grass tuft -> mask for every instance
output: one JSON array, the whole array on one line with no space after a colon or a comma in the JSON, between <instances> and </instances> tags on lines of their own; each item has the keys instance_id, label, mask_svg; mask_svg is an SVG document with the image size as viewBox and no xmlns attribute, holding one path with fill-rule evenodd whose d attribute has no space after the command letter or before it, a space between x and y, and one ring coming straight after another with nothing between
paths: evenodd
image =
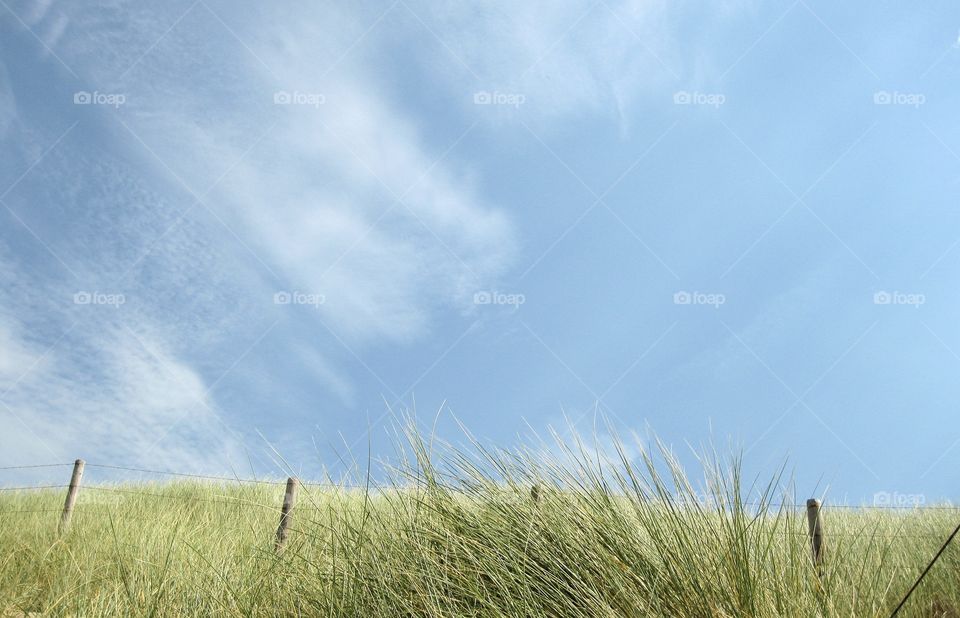
<instances>
[{"instance_id":1,"label":"grass tuft","mask_svg":"<svg viewBox=\"0 0 960 618\"><path fill-rule=\"evenodd\" d=\"M657 616L710 617L887 616L954 526L960 512L946 509L885 510L824 508L826 547L821 576L812 567L805 515L783 491L782 472L762 484L743 485L741 461L704 452L695 483L663 444L632 456L618 439L605 453L575 437L539 449L496 450L472 441L463 449L427 440L411 429L403 438L404 461L379 475L391 481L366 488L303 486L284 552L272 550L284 486L181 482L82 488L70 533L59 539L55 530L63 493L50 490L0 494L0 607L4 615L163 616L186 615L259 616ZM909 603L903 616L959 616L960 603L960 548L950 548Z\"/></svg>"}]
</instances>

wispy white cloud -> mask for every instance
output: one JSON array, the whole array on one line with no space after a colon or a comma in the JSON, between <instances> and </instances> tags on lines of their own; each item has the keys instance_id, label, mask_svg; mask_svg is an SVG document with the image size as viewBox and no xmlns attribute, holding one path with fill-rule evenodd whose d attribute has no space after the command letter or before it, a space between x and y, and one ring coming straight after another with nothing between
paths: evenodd
<instances>
[{"instance_id":1,"label":"wispy white cloud","mask_svg":"<svg viewBox=\"0 0 960 618\"><path fill-rule=\"evenodd\" d=\"M518 4L505 1L486 3L481 7L451 4L441 8L425 2L413 2L411 6L441 39L469 68L470 72L453 65L449 75L458 83L526 94L528 105L535 106L546 117L602 110L613 112L627 100L646 93L679 77L681 71L679 51L671 37L669 4L658 0L597 2L592 0L559 4L543 1Z\"/></svg>"},{"instance_id":2,"label":"wispy white cloud","mask_svg":"<svg viewBox=\"0 0 960 618\"><path fill-rule=\"evenodd\" d=\"M0 393L10 390L14 387L18 379L41 359L41 354L23 339L22 333L15 330L16 326L12 318L8 316L0 316Z\"/></svg>"},{"instance_id":3,"label":"wispy white cloud","mask_svg":"<svg viewBox=\"0 0 960 618\"><path fill-rule=\"evenodd\" d=\"M131 103L121 118L144 143L128 135L127 149L168 179L168 166L195 192L201 192L229 169L207 200L220 218L246 242L254 256L283 280L270 283L323 293L328 300L319 310L349 339L360 341L392 340L407 341L423 333L432 313L445 305L466 301L472 290L504 270L513 251L514 239L509 219L482 199L482 189L471 185L469 172L441 159L446 145L427 146L417 126L377 88L374 69L347 56L340 62L350 70L322 82L317 82L317 37L306 38L298 22L321 23L328 39L343 40L335 21L301 19L259 23L255 39L247 23L232 24L229 32L215 16L198 8L129 74L122 86ZM200 32L224 39L224 47L203 59L229 78L195 79L184 89L182 74L210 69L197 68L197 58L180 51L181 39ZM109 83L123 63L82 40L73 40L71 56L79 58L94 83ZM317 93L325 99L319 107L273 104L274 93L281 90ZM113 24L87 15L79 17L95 41ZM212 115L211 104L223 110ZM234 33L243 41L238 48Z\"/></svg>"},{"instance_id":4,"label":"wispy white cloud","mask_svg":"<svg viewBox=\"0 0 960 618\"><path fill-rule=\"evenodd\" d=\"M26 24L33 25L42 21L55 0L34 0L30 2L23 3L24 9L22 18Z\"/></svg>"},{"instance_id":5,"label":"wispy white cloud","mask_svg":"<svg viewBox=\"0 0 960 618\"><path fill-rule=\"evenodd\" d=\"M41 37L45 45L51 48L55 47L67 29L69 21L66 15L59 13L47 23L42 32Z\"/></svg>"},{"instance_id":6,"label":"wispy white cloud","mask_svg":"<svg viewBox=\"0 0 960 618\"><path fill-rule=\"evenodd\" d=\"M91 458L183 468L222 469L237 459L243 439L230 428L250 424L230 411L226 423L209 389L221 375L242 371L242 352L274 318L289 326L281 345L340 402L352 402L356 388L337 362L338 354L316 343L326 323L351 347L409 341L428 332L433 315L468 301L508 266L516 242L509 217L486 201L483 188L446 143L429 142L418 125L377 88L377 67L343 56L344 73L316 82L318 53L335 60L353 41L334 20L309 20L279 11L256 23L223 23L204 6L146 10L128 2L105 7L77 3L38 10L26 20L37 32L56 32L49 45L81 76L84 90L123 93L128 103L120 109L74 108L90 131L67 142L31 173L11 202L15 209L24 207L21 190L67 214L68 227L22 212L77 277L52 276L20 260L4 264L6 287L0 299L16 316L41 315L45 330L34 345L24 334L30 326L13 320L2 323L0 379L9 384L14 369L37 357L70 326L71 332L2 399L28 426L8 437L11 458L35 462L40 447L68 459L89 453ZM272 305L273 293L284 289L323 294L325 303L311 310ZM77 306L70 301L77 290L124 294L127 302L120 308ZM274 105L273 94L281 89L323 93L321 108ZM16 147L29 152L46 139L29 118L17 125L33 136ZM304 38L300 23L322 24L322 37Z\"/></svg>"},{"instance_id":7,"label":"wispy white cloud","mask_svg":"<svg viewBox=\"0 0 960 618\"><path fill-rule=\"evenodd\" d=\"M85 458L89 460L152 467L203 470L226 470L245 461L240 438L219 420L215 405L207 393L207 386L195 371L163 348L163 344L148 335L129 332L123 327L99 331L98 336L67 337L64 345L45 350L24 340L7 322L0 330L4 350L0 375L4 388L2 415L6 417L2 442L6 460L14 463Z\"/></svg>"},{"instance_id":8,"label":"wispy white cloud","mask_svg":"<svg viewBox=\"0 0 960 618\"><path fill-rule=\"evenodd\" d=\"M107 5L37 3L23 18L80 76L85 90L124 94L127 103L119 108L73 108L98 138L60 147L34 173L36 198L82 216L69 217L69 230L38 227L41 238L57 238L56 252L78 276L35 284L36 273L13 267L7 279L25 295L13 300L19 315L59 316L53 338L79 318L75 331L8 398L15 410L46 428L69 408L79 437L54 446L72 451L84 444L99 446L118 458L135 457L185 409L197 412L190 432L178 423L160 445L157 457L206 464L225 453L206 449L229 433L213 416L218 408L207 389L275 318L289 326L280 344L342 404L353 403L357 389L338 362L338 353L317 343L328 325L352 351L387 342L408 343L428 333L435 318L449 308L465 314L476 290L492 288L511 263L518 242L511 217L485 197L490 192L459 150L475 128L476 109L465 115L440 139L428 134L398 92L386 87L388 68L367 58L388 53L397 36L421 37L431 28L465 64L436 83L468 101L475 88L522 91L548 119L579 110L606 107L622 110L651 83L673 78L675 52L657 26L668 17L663 3L578 3L563 6L499 4L480 9L426 7L411 2L415 20L402 5L384 17L378 8L303 8L296 13L265 6L248 15L226 11L216 2L149 7L121 1ZM128 296L122 309L93 316L68 301L76 290L88 288ZM22 334L27 325L12 323L0 332L7 345L3 367L15 367L39 352ZM274 292L295 291L323 295L324 302L311 309L272 305ZM0 99L0 134L13 123L15 105L11 95ZM49 142L36 135L17 146L29 153ZM270 388L271 376L250 376L247 386ZM283 105L274 100L279 91L308 98ZM120 424L122 435L96 429ZM238 447L231 437L223 448L233 453Z\"/></svg>"}]
</instances>

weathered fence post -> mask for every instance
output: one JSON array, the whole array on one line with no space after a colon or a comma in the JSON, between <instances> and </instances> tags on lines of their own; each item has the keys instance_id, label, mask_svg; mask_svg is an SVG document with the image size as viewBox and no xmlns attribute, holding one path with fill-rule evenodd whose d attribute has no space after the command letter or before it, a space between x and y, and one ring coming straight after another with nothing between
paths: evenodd
<instances>
[{"instance_id":1,"label":"weathered fence post","mask_svg":"<svg viewBox=\"0 0 960 618\"><path fill-rule=\"evenodd\" d=\"M291 477L287 481L285 493L281 511L280 521L276 532L275 551L281 551L288 535L288 530L292 516L292 512L296 502L296 498L299 482L297 478Z\"/></svg>"},{"instance_id":2,"label":"weathered fence post","mask_svg":"<svg viewBox=\"0 0 960 618\"><path fill-rule=\"evenodd\" d=\"M806 501L808 524L808 529L810 538L813 562L819 574L822 561L823 539L823 532L821 514L821 502L816 499L810 499Z\"/></svg>"},{"instance_id":3,"label":"weathered fence post","mask_svg":"<svg viewBox=\"0 0 960 618\"><path fill-rule=\"evenodd\" d=\"M74 464L73 470L58 530L59 535L65 533L69 528L70 523L74 507L78 494L85 463L83 459L77 459Z\"/></svg>"}]
</instances>

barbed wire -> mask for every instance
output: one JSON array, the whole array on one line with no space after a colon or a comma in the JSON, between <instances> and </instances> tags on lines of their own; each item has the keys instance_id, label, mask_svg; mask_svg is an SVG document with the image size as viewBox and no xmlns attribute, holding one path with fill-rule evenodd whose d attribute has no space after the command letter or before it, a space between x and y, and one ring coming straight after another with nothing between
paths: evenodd
<instances>
[{"instance_id":1,"label":"barbed wire","mask_svg":"<svg viewBox=\"0 0 960 618\"><path fill-rule=\"evenodd\" d=\"M773 511L780 513L789 510L809 510L807 503L775 502L762 498L758 501L727 500L724 495L717 500L688 499L684 495L661 497L653 501L682 506L698 507L707 511L718 509L722 515L729 509L756 509L757 518ZM151 492L127 488L92 484L83 486L83 490L199 503L262 508L275 513L284 511L280 505L271 505L229 496L204 497L193 495ZM370 490L438 489L444 492L459 493L482 498L487 485L471 486L468 482L458 486L431 482L421 483L418 477L413 485L405 486L389 482L384 485L368 482L361 485L327 482L300 482L303 487L322 487L338 489L363 489L369 496ZM226 482L265 485L279 488L284 481L210 475L104 464L86 463L89 468L130 472ZM894 532L875 530L829 530L828 536L842 543L880 539L913 541L943 538L943 533L905 531L901 529ZM833 509L880 512L908 512L916 514L938 511L957 512L960 507L949 504L927 505L915 502L908 504L834 504L824 500L819 506L819 510L828 512ZM82 504L73 509L78 516L106 513L110 519L158 524L163 519L121 512L116 506ZM933 558L915 581L894 611L896 615L960 531L958 524ZM792 538L802 538L804 542L809 538L809 532L777 528L776 524L781 520L778 513L772 529L761 525L755 533L759 535L772 534ZM321 522L311 520L308 515L306 520L313 528L297 526L290 529L308 537L327 534L332 531ZM0 516L16 517L25 514L62 512L60 508L2 508ZM13 492L69 488L63 483L42 485L0 487L0 492ZM51 463L0 467L0 470L22 470L71 466L75 463ZM918 568L908 565L879 564L875 567L878 572L886 571L917 572ZM528 489L511 484L505 485L509 493ZM787 571L800 568L799 565L783 565ZM228 522L216 521L217 527L223 529ZM310 500L314 507L321 506ZM779 565L769 565L776 570Z\"/></svg>"},{"instance_id":2,"label":"barbed wire","mask_svg":"<svg viewBox=\"0 0 960 618\"><path fill-rule=\"evenodd\" d=\"M942 533L924 533L902 532L891 533L889 532L857 532L828 530L824 532L825 536L829 538L837 538L863 540L873 538L900 539L931 539L942 540L950 531L945 529ZM764 531L759 534L768 532L790 536L809 538L809 533L804 531L775 530L773 531Z\"/></svg>"},{"instance_id":3,"label":"barbed wire","mask_svg":"<svg viewBox=\"0 0 960 618\"><path fill-rule=\"evenodd\" d=\"M86 467L117 470L182 477L245 483L274 485L282 481L273 481L261 479L249 479L237 477L232 477L179 472L163 470L156 470L141 468L129 467L106 464L86 463Z\"/></svg>"},{"instance_id":4,"label":"barbed wire","mask_svg":"<svg viewBox=\"0 0 960 618\"><path fill-rule=\"evenodd\" d=\"M157 498L180 500L186 501L235 505L246 506L255 506L279 511L281 507L278 505L268 505L252 501L222 496L215 498L207 498L189 495L183 495L146 492L122 488L91 485L83 488L87 490L100 491Z\"/></svg>"},{"instance_id":5,"label":"barbed wire","mask_svg":"<svg viewBox=\"0 0 960 618\"><path fill-rule=\"evenodd\" d=\"M857 505L853 504L835 503L825 501L821 503L821 510L837 509L866 510L913 511L960 511L960 505L937 504L929 505L918 504L902 505L875 505L865 504ZM808 505L801 503L789 503L783 502L779 503L743 502L735 503L731 501L725 502L699 502L679 500L675 503L681 506L688 505L692 506L697 505L705 508L730 507L738 505L744 507L763 508L769 511L780 509L787 509L806 510Z\"/></svg>"},{"instance_id":6,"label":"barbed wire","mask_svg":"<svg viewBox=\"0 0 960 618\"><path fill-rule=\"evenodd\" d=\"M821 506L821 510L841 509L861 511L890 511L923 513L933 511L960 511L960 506L944 505L866 505L838 504L824 502ZM322 487L338 489L424 489L425 485L407 486L377 485L355 485L313 482L301 482L300 485L306 487ZM742 502L738 505L742 507L761 508L770 511L789 509L806 510L806 504L782 503L758 503ZM88 489L145 495L187 498L180 496L169 496L104 485L86 484L82 488ZM0 491L21 491L68 488L69 484L41 485L0 487ZM282 489L284 482L278 481L273 482L249 479L232 479L241 482L268 484ZM437 488L450 492L469 494L476 494L476 492L453 486L441 486ZM167 472L172 475L221 480L232 480L227 477L217 477L179 473ZM699 503L702 508L728 508L736 505L730 503L720 504L711 504ZM695 506L697 503L679 501L678 506ZM193 500L203 500L202 498L192 497Z\"/></svg>"},{"instance_id":7,"label":"barbed wire","mask_svg":"<svg viewBox=\"0 0 960 618\"><path fill-rule=\"evenodd\" d=\"M868 505L834 504L826 502L821 505L821 510L841 509L859 511L878 511L924 513L934 511L960 511L960 506L940 505ZM299 484L304 487L321 487L337 489L425 489L424 485L410 486L372 485L353 485L332 483L303 482ZM87 489L144 495L189 499L184 496L177 496L138 491L124 488L93 484L85 484L82 488ZM739 503L743 507L760 508L772 511L789 509L804 510L808 507L803 504L779 503ZM68 488L69 484L50 484L46 485L17 486L0 487L1 492ZM472 494L476 492L457 487L439 486L441 490L455 493ZM272 485L279 489L283 487L283 481L272 482L248 479L235 479L240 482L253 482ZM229 478L167 472L172 475L222 480ZM704 508L728 508L736 505L730 504L698 504ZM678 506L693 506L696 504L679 502ZM203 501L203 498L189 497L193 500Z\"/></svg>"},{"instance_id":8,"label":"barbed wire","mask_svg":"<svg viewBox=\"0 0 960 618\"><path fill-rule=\"evenodd\" d=\"M286 479L275 480L212 475L106 464L87 462L85 467L93 468L226 482L231 482L282 487ZM467 494L478 494L475 488L441 484L413 484L406 486L388 483L359 483L324 481L300 481L301 487L321 487L339 489L381 490L386 489L423 489L428 487ZM872 511L960 511L960 505L940 504L925 505L921 504L847 504L824 501L821 506L822 510L841 509ZM808 506L804 503L753 501L686 501L681 498L676 504L699 505L706 508L726 507L737 506L762 509L769 511L790 509L805 510ZM74 462L30 464L0 467L0 470L14 470L72 466ZM50 485L0 487L0 491L19 491L37 489L54 489L67 487L66 483ZM97 485L84 485L86 489Z\"/></svg>"},{"instance_id":9,"label":"barbed wire","mask_svg":"<svg viewBox=\"0 0 960 618\"><path fill-rule=\"evenodd\" d=\"M286 479L277 479L273 480L224 476L220 475L210 475L161 470L111 465L107 464L87 463L87 467L125 471L208 480L276 486L285 484ZM312 487L325 487L359 489L365 488L365 485L342 482L338 483L330 481L326 482L314 481L300 481L301 486Z\"/></svg>"},{"instance_id":10,"label":"barbed wire","mask_svg":"<svg viewBox=\"0 0 960 618\"><path fill-rule=\"evenodd\" d=\"M960 505L938 504L927 505L919 504L893 505L868 505L838 504L827 502L822 502L821 509L842 509L865 510L894 510L927 511L934 510L955 511L960 510ZM795 505L798 507L806 508L806 505Z\"/></svg>"},{"instance_id":11,"label":"barbed wire","mask_svg":"<svg viewBox=\"0 0 960 618\"><path fill-rule=\"evenodd\" d=\"M98 486L86 486L85 490L103 491L121 494L213 504L224 504L232 506L254 506L276 512L282 511L280 505L270 505L239 499L221 497L217 499L169 494L164 494ZM942 540L948 531L938 532L910 532L846 531L830 530L827 535L831 538L862 540L877 538L914 540L925 539ZM123 504L110 506L99 504L80 504L74 508L74 513L105 513L118 516L119 519L134 519L140 521L157 521L157 518L140 517L118 510ZM801 530L769 529L759 531L758 534L771 534L808 539L809 533ZM0 509L0 514L62 512L62 508L27 508L25 509ZM298 505L299 519L305 513L312 513L321 509L309 509L310 504ZM325 529L323 522L306 519L318 527L311 531L301 528L302 532L314 532L318 529Z\"/></svg>"},{"instance_id":12,"label":"barbed wire","mask_svg":"<svg viewBox=\"0 0 960 618\"><path fill-rule=\"evenodd\" d=\"M23 469L42 468L55 467L70 466L74 465L74 462L70 462L66 463L61 463L39 464L27 465L5 466L0 467L0 470L16 470Z\"/></svg>"}]
</instances>

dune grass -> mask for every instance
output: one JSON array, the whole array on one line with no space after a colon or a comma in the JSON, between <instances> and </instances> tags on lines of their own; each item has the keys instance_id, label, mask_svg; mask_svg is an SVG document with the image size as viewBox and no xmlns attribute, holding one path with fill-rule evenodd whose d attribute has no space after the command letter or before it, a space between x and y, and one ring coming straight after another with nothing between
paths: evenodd
<instances>
[{"instance_id":1,"label":"dune grass","mask_svg":"<svg viewBox=\"0 0 960 618\"><path fill-rule=\"evenodd\" d=\"M573 439L545 450L492 451L475 444L466 450L432 445L410 433L403 464L393 470L384 486L365 488L306 486L301 490L287 547L278 554L272 546L284 484L216 484L193 482L84 486L70 531L58 539L56 528L63 491L0 492L0 616L47 615L108 616L638 616L887 616L960 518L960 511L931 508L907 510L823 509L828 547L819 577L811 562L804 510L785 502L779 475L761 487L743 486L739 462L708 455L702 458L702 482L692 483L665 448L629 457L616 443L605 456ZM904 616L956 616L960 603L960 547L950 548L900 615Z\"/></svg>"}]
</instances>

